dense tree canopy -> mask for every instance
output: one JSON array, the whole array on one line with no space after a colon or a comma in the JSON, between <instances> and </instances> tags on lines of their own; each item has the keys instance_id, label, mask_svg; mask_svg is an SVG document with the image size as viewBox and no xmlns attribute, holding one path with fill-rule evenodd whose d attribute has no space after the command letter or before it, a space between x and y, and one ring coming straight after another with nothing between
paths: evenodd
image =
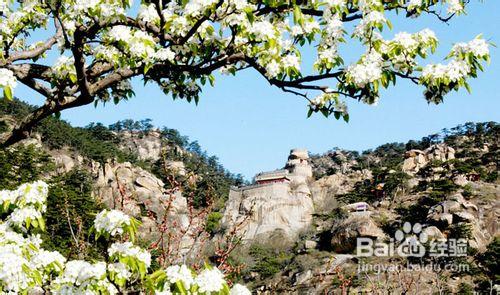
<instances>
[{"instance_id":1,"label":"dense tree canopy","mask_svg":"<svg viewBox=\"0 0 500 295\"><path fill-rule=\"evenodd\" d=\"M443 64L421 64L423 60L437 48L438 40L433 31L426 29L416 32L396 32L393 38L385 39L380 32L385 28L393 28L389 19L398 13L407 18L416 18L426 14L435 16L437 22L446 22L456 15L464 13L469 0L314 0L310 1L290 0L176 0L142 0L137 11L130 0L66 0L22 1L0 0L0 85L6 98L12 98L16 84L23 84L46 97L46 103L26 118L5 143L10 144L23 138L41 119L66 109L93 103L112 101L116 103L133 95L130 78L137 77L156 84L167 94L197 102L203 85L207 82L214 84L214 72L233 74L243 69L252 68L272 85L301 96L309 101L310 113L317 112L349 120L344 98L354 98L370 104L377 101L380 87L387 87L402 78L423 86L426 99L431 102L440 103L447 92L464 87L468 89L467 78L476 77L484 62L489 60L489 44L479 36L467 43L455 44ZM338 50L340 45L351 46L355 41L367 48L355 63L345 64ZM307 46L314 47L318 54L313 69L301 69L301 49ZM61 56L52 64L45 57L49 52L59 50ZM48 40L32 41L38 37L49 35Z\"/></svg>"}]
</instances>

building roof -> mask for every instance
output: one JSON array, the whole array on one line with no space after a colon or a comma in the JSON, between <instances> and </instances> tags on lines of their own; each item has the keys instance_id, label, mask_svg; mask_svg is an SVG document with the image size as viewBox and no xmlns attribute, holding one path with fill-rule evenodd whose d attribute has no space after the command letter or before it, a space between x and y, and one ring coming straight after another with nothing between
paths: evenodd
<instances>
[{"instance_id":1,"label":"building roof","mask_svg":"<svg viewBox=\"0 0 500 295\"><path fill-rule=\"evenodd\" d=\"M279 169L281 170L276 170L267 172L263 172L259 173L255 176L255 181L259 181L270 180L275 179L288 178L288 174L289 174L288 170L284 169Z\"/></svg>"}]
</instances>

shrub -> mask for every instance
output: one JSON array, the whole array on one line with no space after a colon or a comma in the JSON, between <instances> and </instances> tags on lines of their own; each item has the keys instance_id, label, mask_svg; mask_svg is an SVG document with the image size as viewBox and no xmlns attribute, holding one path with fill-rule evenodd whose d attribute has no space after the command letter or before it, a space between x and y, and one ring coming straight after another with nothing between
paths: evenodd
<instances>
[{"instance_id":1,"label":"shrub","mask_svg":"<svg viewBox=\"0 0 500 295\"><path fill-rule=\"evenodd\" d=\"M283 251L277 251L271 247L257 244L255 244L250 247L249 253L254 260L254 264L251 268L251 272L252 271L258 272L262 279L268 278L273 276L283 269L290 261L292 257L292 255Z\"/></svg>"},{"instance_id":2,"label":"shrub","mask_svg":"<svg viewBox=\"0 0 500 295\"><path fill-rule=\"evenodd\" d=\"M219 212L211 212L207 217L206 225L205 226L205 230L212 235L216 234L220 229L220 222L223 216L223 214Z\"/></svg>"},{"instance_id":3,"label":"shrub","mask_svg":"<svg viewBox=\"0 0 500 295\"><path fill-rule=\"evenodd\" d=\"M42 176L52 171L55 167L50 156L33 145L26 146L20 145L15 148L4 149L0 150L0 189L14 189L19 183L32 182L38 179Z\"/></svg>"},{"instance_id":4,"label":"shrub","mask_svg":"<svg viewBox=\"0 0 500 295\"><path fill-rule=\"evenodd\" d=\"M474 288L470 284L463 282L459 284L457 294L462 295L473 295L474 293Z\"/></svg>"},{"instance_id":5,"label":"shrub","mask_svg":"<svg viewBox=\"0 0 500 295\"><path fill-rule=\"evenodd\" d=\"M75 169L67 173L56 177L51 180L47 202L47 211L45 215L47 223L47 230L44 234L44 246L49 249L58 251L68 258L101 258L105 256L105 246L101 244L89 243L90 228L91 228L96 214L103 208L91 195L92 188L91 177L86 171Z\"/></svg>"}]
</instances>

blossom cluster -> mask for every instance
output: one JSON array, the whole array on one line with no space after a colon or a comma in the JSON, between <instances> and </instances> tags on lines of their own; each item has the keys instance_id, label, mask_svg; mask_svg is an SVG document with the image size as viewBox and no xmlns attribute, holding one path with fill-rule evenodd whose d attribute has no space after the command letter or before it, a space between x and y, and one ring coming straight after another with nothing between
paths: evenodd
<instances>
[{"instance_id":1,"label":"blossom cluster","mask_svg":"<svg viewBox=\"0 0 500 295\"><path fill-rule=\"evenodd\" d=\"M467 43L459 43L454 46L448 56L450 60L447 64L437 63L439 64L428 64L423 68L420 80L422 84L426 85L428 90L435 88L441 90L441 92L445 93L453 89L457 90L461 87L466 87L469 91L469 87L466 81L467 77L475 77L478 70L482 70L481 61L489 61L490 56L489 49L489 44L479 36ZM441 99L439 96L437 100Z\"/></svg>"},{"instance_id":2,"label":"blossom cluster","mask_svg":"<svg viewBox=\"0 0 500 295\"><path fill-rule=\"evenodd\" d=\"M4 89L4 97L9 98L7 99L12 99L12 93L13 89L17 86L17 80L12 71L11 71L7 69L0 68L0 88Z\"/></svg>"},{"instance_id":3,"label":"blossom cluster","mask_svg":"<svg viewBox=\"0 0 500 295\"><path fill-rule=\"evenodd\" d=\"M24 184L14 191L4 190L0 191L0 197L1 207L0 211L6 212L10 212L10 214L6 219L6 223L10 226L22 229L28 229L31 227L44 229L45 224L41 214L47 209L45 204L48 192L48 187L46 183L39 181L32 183Z\"/></svg>"},{"instance_id":4,"label":"blossom cluster","mask_svg":"<svg viewBox=\"0 0 500 295\"><path fill-rule=\"evenodd\" d=\"M120 101L133 95L133 90L120 91L121 80L111 83L106 77L127 80L134 76L142 75L146 81L155 83L167 94L196 102L207 80L213 85L215 79L213 73L217 70L233 74L244 68L253 67L273 84L278 80L289 80L290 84L303 77L302 50L306 44L313 44L317 49L312 75L322 79L330 78L335 70L337 74L334 86L345 96L378 96L378 84L386 87L400 77L418 80L413 74L421 69L418 58L426 58L428 51L434 52L438 43L435 33L427 29L416 33L398 32L392 40L385 40L381 33L384 28L393 28L386 11L406 10L408 17L418 17L423 13L439 14L441 20L456 14L462 14L468 1L460 0L405 0L398 1L364 0L349 1L345 0L301 1L278 9L267 4L244 0L217 1L213 0L165 1L160 5L153 1L139 1L137 9L132 9L132 0L61 0L56 15L44 1L27 0L15 5L4 0L0 4L0 60L7 54L29 50L43 49L32 61L45 56L49 50L43 48L44 41L32 42L27 38L32 30L44 28L53 23L57 32L54 37L62 55L43 75L43 83L32 86L51 94L58 92L61 96L77 96L79 92L73 57L67 55L77 52L83 55L77 59L86 61L89 86L101 86L106 89L91 90L95 102ZM381 61L362 56L349 66L344 66L341 44L348 42L348 38L361 44L369 52L381 55ZM436 65L438 72L449 72L467 79L477 66L466 61L465 57L444 66ZM11 98L19 73L1 65L0 87L4 89L4 96ZM454 48L462 54L471 54L470 50L461 44ZM468 62L471 69L465 74L465 66L460 60ZM479 43L472 47L487 53ZM443 13L434 5L444 5ZM439 78L427 75L422 80ZM48 22L55 14L58 21ZM121 76L121 71L134 74ZM425 80L424 85L433 84ZM41 88L41 84L52 87ZM62 25L61 33L57 25ZM80 48L72 47L80 43Z\"/></svg>"},{"instance_id":5,"label":"blossom cluster","mask_svg":"<svg viewBox=\"0 0 500 295\"><path fill-rule=\"evenodd\" d=\"M368 84L380 79L382 75L382 71L383 61L382 57L379 53L375 51L371 51L364 56L361 61L355 64L349 66L346 71L346 79L347 83L355 85L355 87L360 88L364 88Z\"/></svg>"},{"instance_id":6,"label":"blossom cluster","mask_svg":"<svg viewBox=\"0 0 500 295\"><path fill-rule=\"evenodd\" d=\"M105 209L98 213L94 221L94 227L97 232L103 234L107 234L113 236L122 235L132 223L130 217L121 211L117 210L107 210Z\"/></svg>"},{"instance_id":7,"label":"blossom cluster","mask_svg":"<svg viewBox=\"0 0 500 295\"><path fill-rule=\"evenodd\" d=\"M90 294L121 294L128 293L128 287L145 294L217 294L248 295L252 293L244 286L237 284L230 288L223 275L218 269L207 265L198 274L185 265L176 265L151 272L151 254L128 241L115 241L108 249L109 261L68 260L57 251L47 251L41 247L42 240L33 230L44 230L40 226L30 227L26 225L26 220L34 215L38 216L32 222L43 220L41 215L45 209L48 191L47 183L39 182L24 184L15 190L0 190L0 202L4 219L0 220L0 291L9 293ZM133 219L116 210L105 210L97 215L95 225L102 225L103 230L109 229L111 233L123 224L132 223Z\"/></svg>"}]
</instances>

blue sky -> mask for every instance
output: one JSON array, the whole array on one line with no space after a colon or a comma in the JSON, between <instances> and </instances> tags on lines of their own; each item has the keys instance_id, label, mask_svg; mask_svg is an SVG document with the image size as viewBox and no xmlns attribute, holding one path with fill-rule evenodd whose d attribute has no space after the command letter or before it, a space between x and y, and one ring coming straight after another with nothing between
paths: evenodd
<instances>
[{"instance_id":1,"label":"blue sky","mask_svg":"<svg viewBox=\"0 0 500 295\"><path fill-rule=\"evenodd\" d=\"M196 141L212 155L216 155L224 166L234 173L241 173L249 179L258 172L282 167L291 148L304 147L315 153L322 153L334 147L357 150L370 149L387 142L405 142L410 139L417 139L446 127L451 127L469 121L500 121L500 56L498 48L492 48L492 62L478 78L470 81L473 91L471 95L464 91L448 94L443 105L430 105L423 99L422 88L403 82L383 93L378 106L369 106L349 99L350 123L315 115L306 119L307 105L302 98L282 92L270 86L253 71L245 71L234 77L218 77L215 88L205 87L198 106L179 100L174 101L152 85L143 86L141 81L134 81L136 97L117 106L111 105L96 107L88 106L62 112L62 118L78 126L84 126L91 122L113 123L119 120L129 118L138 120L150 117L155 125L178 129L183 134ZM433 60L438 61L444 57L454 42L467 41L482 32L485 38L500 45L500 8L497 1L487 0L482 3L478 1L472 1L467 14L451 21L449 25L427 18L416 20L393 19L394 31L384 33L389 37L398 31L415 32L427 27L433 29L440 40L440 49ZM44 100L32 92L19 87L15 95L33 104L41 104ZM361 48L355 45L343 49L348 61L353 60ZM313 51L305 51L303 68L310 66L314 57Z\"/></svg>"}]
</instances>

